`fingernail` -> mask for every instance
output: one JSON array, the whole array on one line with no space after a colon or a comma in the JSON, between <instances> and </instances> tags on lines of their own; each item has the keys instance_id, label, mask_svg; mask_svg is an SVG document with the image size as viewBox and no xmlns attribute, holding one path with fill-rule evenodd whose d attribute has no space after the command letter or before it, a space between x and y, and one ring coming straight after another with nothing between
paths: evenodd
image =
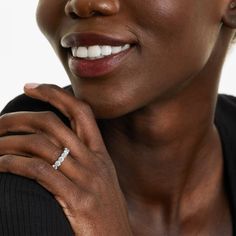
<instances>
[{"instance_id":1,"label":"fingernail","mask_svg":"<svg viewBox=\"0 0 236 236\"><path fill-rule=\"evenodd\" d=\"M236 7L236 2L231 2L230 5L231 10L232 9Z\"/></svg>"},{"instance_id":2,"label":"fingernail","mask_svg":"<svg viewBox=\"0 0 236 236\"><path fill-rule=\"evenodd\" d=\"M29 89L33 89L37 88L40 84L36 83L29 83L25 84L24 88Z\"/></svg>"}]
</instances>

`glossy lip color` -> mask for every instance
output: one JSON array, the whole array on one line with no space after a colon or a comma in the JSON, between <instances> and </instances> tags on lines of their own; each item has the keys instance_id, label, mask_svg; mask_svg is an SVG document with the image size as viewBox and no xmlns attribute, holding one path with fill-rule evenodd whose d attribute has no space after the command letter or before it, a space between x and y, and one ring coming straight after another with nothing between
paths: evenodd
<instances>
[{"instance_id":1,"label":"glossy lip color","mask_svg":"<svg viewBox=\"0 0 236 236\"><path fill-rule=\"evenodd\" d=\"M69 67L72 73L75 75L79 77L86 78L98 77L106 75L106 74L110 73L119 66L121 65L121 63L125 60L128 55L133 49L132 45L131 48L128 49L117 54L112 55L102 58L94 60L92 60L82 59L74 57L70 54L69 55Z\"/></svg>"}]
</instances>

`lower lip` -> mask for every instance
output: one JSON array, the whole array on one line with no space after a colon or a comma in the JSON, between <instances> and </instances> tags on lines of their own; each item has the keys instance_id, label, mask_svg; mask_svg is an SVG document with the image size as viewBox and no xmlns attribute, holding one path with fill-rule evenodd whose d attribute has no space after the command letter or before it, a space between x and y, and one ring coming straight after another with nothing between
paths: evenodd
<instances>
[{"instance_id":1,"label":"lower lip","mask_svg":"<svg viewBox=\"0 0 236 236\"><path fill-rule=\"evenodd\" d=\"M94 60L89 60L76 58L74 57L70 54L69 59L69 67L72 73L79 77L88 78L104 76L105 75L112 72L115 69L122 63L131 51L134 48L132 47L128 49L117 54L112 55L102 58Z\"/></svg>"}]
</instances>

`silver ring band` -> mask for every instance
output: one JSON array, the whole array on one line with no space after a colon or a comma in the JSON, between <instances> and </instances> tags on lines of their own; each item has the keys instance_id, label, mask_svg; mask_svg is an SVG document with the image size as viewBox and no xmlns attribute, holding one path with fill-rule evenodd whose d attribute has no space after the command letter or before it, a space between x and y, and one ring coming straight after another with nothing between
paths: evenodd
<instances>
[{"instance_id":1,"label":"silver ring band","mask_svg":"<svg viewBox=\"0 0 236 236\"><path fill-rule=\"evenodd\" d=\"M63 162L70 152L71 151L67 148L64 148L63 152L62 153L55 162L52 166L56 171L59 167L60 165L61 167L62 162Z\"/></svg>"}]
</instances>

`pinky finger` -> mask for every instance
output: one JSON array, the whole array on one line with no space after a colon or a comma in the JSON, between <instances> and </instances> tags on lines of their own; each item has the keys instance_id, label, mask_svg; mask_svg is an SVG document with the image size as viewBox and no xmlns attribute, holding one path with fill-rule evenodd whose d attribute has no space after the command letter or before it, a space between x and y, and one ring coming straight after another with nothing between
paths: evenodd
<instances>
[{"instance_id":1,"label":"pinky finger","mask_svg":"<svg viewBox=\"0 0 236 236\"><path fill-rule=\"evenodd\" d=\"M4 155L0 157L0 172L6 173L6 172L18 175L32 179L36 181L50 192L56 197L62 198L67 202L69 199L66 200L66 196L68 196L68 191L75 189L75 185L65 176L61 172L54 169L50 164L43 160L38 158L29 158L21 156L13 155Z\"/></svg>"}]
</instances>

